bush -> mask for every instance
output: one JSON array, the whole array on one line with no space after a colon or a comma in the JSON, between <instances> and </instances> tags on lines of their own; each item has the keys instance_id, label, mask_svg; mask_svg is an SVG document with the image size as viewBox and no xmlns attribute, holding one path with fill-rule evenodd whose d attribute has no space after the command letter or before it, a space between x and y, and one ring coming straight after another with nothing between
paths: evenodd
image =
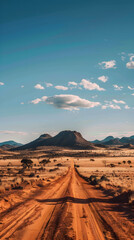
<instances>
[{"instance_id":1,"label":"bush","mask_svg":"<svg viewBox=\"0 0 134 240\"><path fill-rule=\"evenodd\" d=\"M29 177L34 177L36 175L34 173L30 173Z\"/></svg>"},{"instance_id":2,"label":"bush","mask_svg":"<svg viewBox=\"0 0 134 240\"><path fill-rule=\"evenodd\" d=\"M55 165L59 167L63 165L61 163L57 163L59 164L57 164Z\"/></svg>"},{"instance_id":3,"label":"bush","mask_svg":"<svg viewBox=\"0 0 134 240\"><path fill-rule=\"evenodd\" d=\"M40 161L40 165L41 164L45 165L51 162L50 159L42 159L44 160Z\"/></svg>"},{"instance_id":4,"label":"bush","mask_svg":"<svg viewBox=\"0 0 134 240\"><path fill-rule=\"evenodd\" d=\"M95 161L92 157L90 160L91 161Z\"/></svg>"},{"instance_id":5,"label":"bush","mask_svg":"<svg viewBox=\"0 0 134 240\"><path fill-rule=\"evenodd\" d=\"M129 160L126 162L129 164L131 164L131 161Z\"/></svg>"},{"instance_id":6,"label":"bush","mask_svg":"<svg viewBox=\"0 0 134 240\"><path fill-rule=\"evenodd\" d=\"M78 167L76 168L81 167L79 165L75 164L74 167Z\"/></svg>"},{"instance_id":7,"label":"bush","mask_svg":"<svg viewBox=\"0 0 134 240\"><path fill-rule=\"evenodd\" d=\"M112 164L111 162L110 167L115 167L115 164Z\"/></svg>"},{"instance_id":8,"label":"bush","mask_svg":"<svg viewBox=\"0 0 134 240\"><path fill-rule=\"evenodd\" d=\"M32 167L33 161L31 159L27 158L23 158L21 161L21 162L24 167L28 167L28 169L31 165Z\"/></svg>"},{"instance_id":9,"label":"bush","mask_svg":"<svg viewBox=\"0 0 134 240\"><path fill-rule=\"evenodd\" d=\"M18 185L11 188L14 190L22 190L23 188L23 187L19 185L18 187Z\"/></svg>"},{"instance_id":10,"label":"bush","mask_svg":"<svg viewBox=\"0 0 134 240\"><path fill-rule=\"evenodd\" d=\"M104 175L102 175L100 179L100 181L109 181L109 179Z\"/></svg>"},{"instance_id":11,"label":"bush","mask_svg":"<svg viewBox=\"0 0 134 240\"><path fill-rule=\"evenodd\" d=\"M91 175L89 178L90 183L93 185L97 185L99 182L99 181L96 176L97 175Z\"/></svg>"},{"instance_id":12,"label":"bush","mask_svg":"<svg viewBox=\"0 0 134 240\"><path fill-rule=\"evenodd\" d=\"M55 167L57 168L49 169L49 172L52 172L58 170L60 168Z\"/></svg>"}]
</instances>

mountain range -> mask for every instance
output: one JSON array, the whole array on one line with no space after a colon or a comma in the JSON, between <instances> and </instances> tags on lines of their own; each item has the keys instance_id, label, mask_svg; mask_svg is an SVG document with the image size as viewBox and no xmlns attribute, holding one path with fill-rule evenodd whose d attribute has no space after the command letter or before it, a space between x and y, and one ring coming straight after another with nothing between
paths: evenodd
<instances>
[{"instance_id":1,"label":"mountain range","mask_svg":"<svg viewBox=\"0 0 134 240\"><path fill-rule=\"evenodd\" d=\"M81 133L80 133L76 131L65 130L57 134L56 136L52 137L51 135L47 134L43 134L38 138L31 142L23 145L12 140L11 141L7 141L0 143L0 148L3 149L7 150L9 149L20 150L31 149L35 149L39 147L48 146L54 146L71 148L76 149L94 149L97 147L95 146L105 147L117 145L126 147L124 146L132 147L129 145L134 145L134 135L129 137L115 138L113 136L109 136L105 138L106 139L91 141L93 142L88 141L82 137Z\"/></svg>"},{"instance_id":2,"label":"mountain range","mask_svg":"<svg viewBox=\"0 0 134 240\"><path fill-rule=\"evenodd\" d=\"M134 135L133 135L129 137L115 138L113 136L109 136L102 140L98 140L92 141L92 143L97 144L112 145L121 145L130 144L134 145Z\"/></svg>"}]
</instances>

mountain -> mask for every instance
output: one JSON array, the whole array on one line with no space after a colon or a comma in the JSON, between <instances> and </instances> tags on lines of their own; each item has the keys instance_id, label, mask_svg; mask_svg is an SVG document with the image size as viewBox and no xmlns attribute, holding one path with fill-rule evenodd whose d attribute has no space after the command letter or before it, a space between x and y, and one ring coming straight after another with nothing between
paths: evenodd
<instances>
[{"instance_id":1,"label":"mountain","mask_svg":"<svg viewBox=\"0 0 134 240\"><path fill-rule=\"evenodd\" d=\"M122 143L125 144L128 143L126 144L130 144L134 145L134 140L133 136L129 137L124 137L120 139L121 144Z\"/></svg>"},{"instance_id":2,"label":"mountain","mask_svg":"<svg viewBox=\"0 0 134 240\"><path fill-rule=\"evenodd\" d=\"M114 137L113 136L109 136L107 137L100 142L103 142L104 143L114 139Z\"/></svg>"},{"instance_id":3,"label":"mountain","mask_svg":"<svg viewBox=\"0 0 134 240\"><path fill-rule=\"evenodd\" d=\"M97 140L97 139L93 141L92 142L92 143L99 144L100 143L101 144L111 140L115 138L113 136L109 136L104 139L102 140Z\"/></svg>"},{"instance_id":4,"label":"mountain","mask_svg":"<svg viewBox=\"0 0 134 240\"><path fill-rule=\"evenodd\" d=\"M18 143L12 140L9 141L1 142L0 145L1 146L7 145L13 147L18 147L23 145L20 143Z\"/></svg>"},{"instance_id":5,"label":"mountain","mask_svg":"<svg viewBox=\"0 0 134 240\"><path fill-rule=\"evenodd\" d=\"M50 135L46 134L41 135L39 138L27 144L17 148L19 150L30 149L34 149L41 146L53 146L66 147L78 149L94 149L94 145L83 138L81 134L79 132L67 130L65 131L63 131L57 134L56 136L52 137Z\"/></svg>"},{"instance_id":6,"label":"mountain","mask_svg":"<svg viewBox=\"0 0 134 240\"><path fill-rule=\"evenodd\" d=\"M133 136L128 137L116 138L112 137L114 136L109 136L104 139L99 141L100 140L96 140L91 143L93 143L97 144L110 145L119 145L130 144L134 145L134 134Z\"/></svg>"},{"instance_id":7,"label":"mountain","mask_svg":"<svg viewBox=\"0 0 134 240\"><path fill-rule=\"evenodd\" d=\"M19 147L17 149L23 150L24 149L29 149L32 148L30 149L35 148L39 146L43 146L41 145L48 139L52 138L52 136L48 134L42 134L40 137L33 141L29 143Z\"/></svg>"},{"instance_id":8,"label":"mountain","mask_svg":"<svg viewBox=\"0 0 134 240\"><path fill-rule=\"evenodd\" d=\"M103 143L103 144L108 145L122 145L122 143L121 143L119 138L116 138L112 139L108 141Z\"/></svg>"}]
</instances>

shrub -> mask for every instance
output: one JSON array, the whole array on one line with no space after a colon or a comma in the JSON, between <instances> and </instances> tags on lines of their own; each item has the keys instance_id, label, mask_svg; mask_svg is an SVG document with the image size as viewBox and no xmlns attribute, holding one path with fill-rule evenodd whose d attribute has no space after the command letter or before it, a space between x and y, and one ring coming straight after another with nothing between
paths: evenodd
<instances>
[{"instance_id":1,"label":"shrub","mask_svg":"<svg viewBox=\"0 0 134 240\"><path fill-rule=\"evenodd\" d=\"M131 161L129 160L126 162L129 164L131 164Z\"/></svg>"},{"instance_id":2,"label":"shrub","mask_svg":"<svg viewBox=\"0 0 134 240\"><path fill-rule=\"evenodd\" d=\"M111 162L110 167L115 167L115 164L112 164Z\"/></svg>"},{"instance_id":3,"label":"shrub","mask_svg":"<svg viewBox=\"0 0 134 240\"><path fill-rule=\"evenodd\" d=\"M52 172L58 170L60 168L55 167L57 168L49 169L49 172Z\"/></svg>"},{"instance_id":4,"label":"shrub","mask_svg":"<svg viewBox=\"0 0 134 240\"><path fill-rule=\"evenodd\" d=\"M30 173L29 177L34 177L36 175L33 173L34 172Z\"/></svg>"},{"instance_id":5,"label":"shrub","mask_svg":"<svg viewBox=\"0 0 134 240\"><path fill-rule=\"evenodd\" d=\"M97 175L91 175L89 178L90 183L93 185L97 185L99 182L99 181L96 176Z\"/></svg>"},{"instance_id":6,"label":"shrub","mask_svg":"<svg viewBox=\"0 0 134 240\"><path fill-rule=\"evenodd\" d=\"M74 166L78 168L79 167L81 167L79 165L75 164Z\"/></svg>"},{"instance_id":7,"label":"shrub","mask_svg":"<svg viewBox=\"0 0 134 240\"><path fill-rule=\"evenodd\" d=\"M59 164L57 164L55 165L59 167L63 165L61 163L57 163Z\"/></svg>"},{"instance_id":8,"label":"shrub","mask_svg":"<svg viewBox=\"0 0 134 240\"><path fill-rule=\"evenodd\" d=\"M102 175L100 179L100 181L109 181L109 179L104 175Z\"/></svg>"},{"instance_id":9,"label":"shrub","mask_svg":"<svg viewBox=\"0 0 134 240\"><path fill-rule=\"evenodd\" d=\"M22 190L23 188L23 187L19 185L18 187L18 185L11 188L14 190Z\"/></svg>"},{"instance_id":10,"label":"shrub","mask_svg":"<svg viewBox=\"0 0 134 240\"><path fill-rule=\"evenodd\" d=\"M90 160L91 161L95 161L92 157Z\"/></svg>"},{"instance_id":11,"label":"shrub","mask_svg":"<svg viewBox=\"0 0 134 240\"><path fill-rule=\"evenodd\" d=\"M28 169L31 165L32 167L33 161L31 159L27 158L23 158L21 161L21 162L23 166L24 167L28 167Z\"/></svg>"},{"instance_id":12,"label":"shrub","mask_svg":"<svg viewBox=\"0 0 134 240\"><path fill-rule=\"evenodd\" d=\"M50 159L42 159L44 160L40 161L40 164L46 165L46 164L51 162Z\"/></svg>"}]
</instances>

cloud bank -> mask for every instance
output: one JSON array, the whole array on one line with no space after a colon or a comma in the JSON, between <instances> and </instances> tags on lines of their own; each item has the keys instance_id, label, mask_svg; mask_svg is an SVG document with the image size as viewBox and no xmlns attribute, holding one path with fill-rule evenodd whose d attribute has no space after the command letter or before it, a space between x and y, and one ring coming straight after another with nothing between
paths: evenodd
<instances>
[{"instance_id":1,"label":"cloud bank","mask_svg":"<svg viewBox=\"0 0 134 240\"><path fill-rule=\"evenodd\" d=\"M63 94L59 95L55 95L51 97L44 96L40 99L38 98L34 100L30 101L32 102L30 103L37 104L42 101L43 102L47 102L45 103L50 104L57 108L61 109L70 110L79 110L81 108L85 108L90 109L88 108L93 108L100 105L100 103L98 102L92 102L88 100L78 97L80 96L74 95L70 95Z\"/></svg>"}]
</instances>

